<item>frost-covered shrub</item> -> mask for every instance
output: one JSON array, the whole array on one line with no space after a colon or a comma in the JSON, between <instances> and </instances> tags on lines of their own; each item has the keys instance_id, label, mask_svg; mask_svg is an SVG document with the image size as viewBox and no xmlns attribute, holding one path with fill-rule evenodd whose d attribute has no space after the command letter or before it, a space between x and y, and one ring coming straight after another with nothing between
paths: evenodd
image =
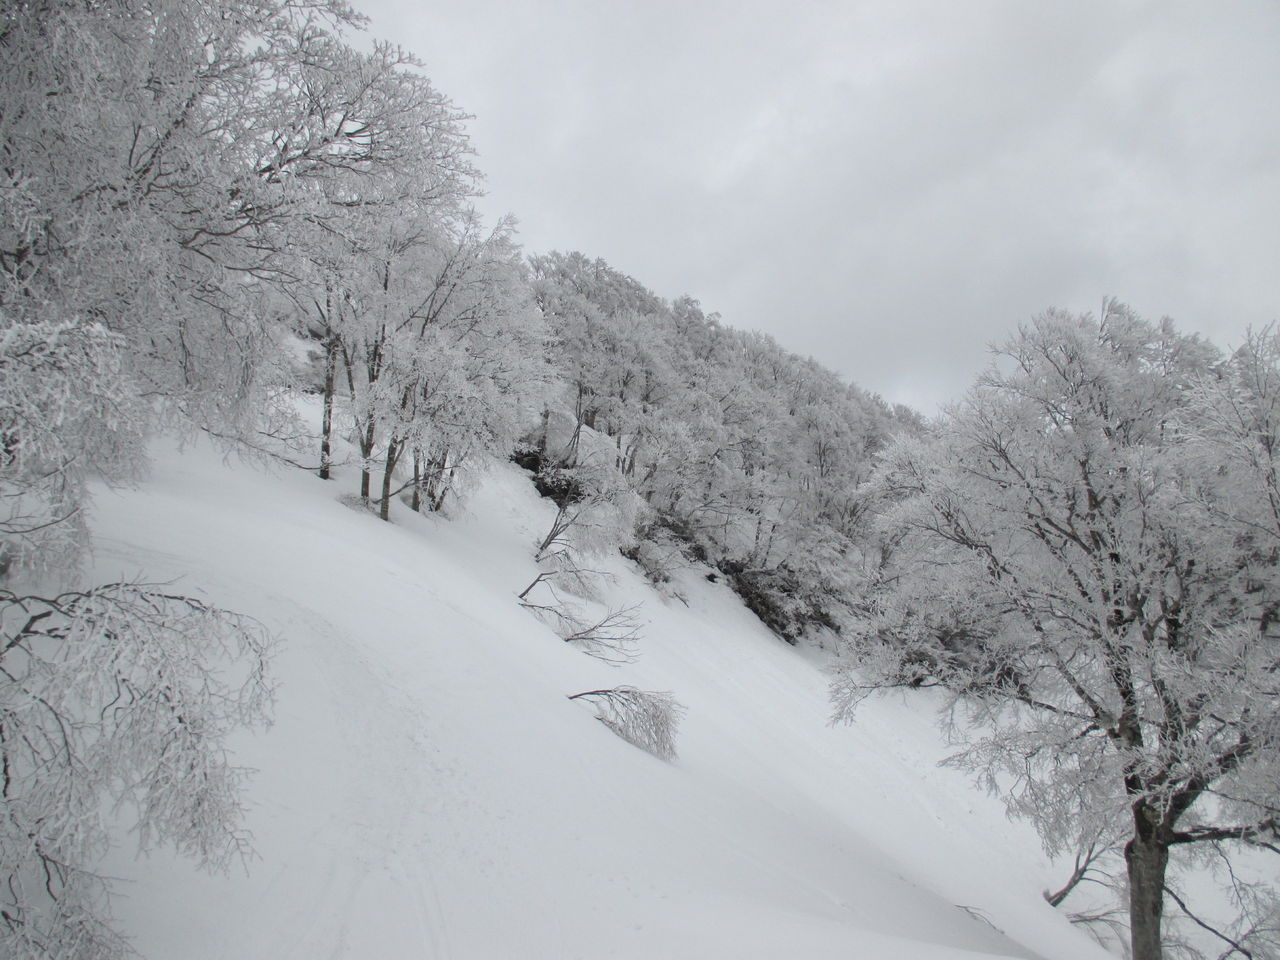
<instances>
[{"instance_id":1,"label":"frost-covered shrub","mask_svg":"<svg viewBox=\"0 0 1280 960\"><path fill-rule=\"evenodd\" d=\"M676 759L675 735L686 708L676 700L670 692L642 691L628 686L588 691L569 696L570 700L583 699L590 701L596 708L596 717L621 738L662 760L669 761Z\"/></svg>"}]
</instances>

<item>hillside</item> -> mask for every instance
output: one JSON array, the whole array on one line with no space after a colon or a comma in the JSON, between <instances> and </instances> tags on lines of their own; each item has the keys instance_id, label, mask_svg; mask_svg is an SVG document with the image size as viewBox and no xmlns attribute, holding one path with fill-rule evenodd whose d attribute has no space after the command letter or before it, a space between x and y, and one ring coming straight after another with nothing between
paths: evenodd
<instances>
[{"instance_id":1,"label":"hillside","mask_svg":"<svg viewBox=\"0 0 1280 960\"><path fill-rule=\"evenodd\" d=\"M1044 903L1039 891L1064 879L1043 861L1031 832L1005 821L1001 806L936 761L945 754L924 697L868 703L853 726L828 726L827 679L814 659L767 632L725 587L689 570L676 585L680 598L658 595L620 556L606 563L616 581L603 589L610 606L642 602L643 637L637 662L612 668L562 643L514 599L535 574L531 544L554 512L515 466L497 464L452 519L397 511L389 525L339 502L340 485L295 471L247 466L199 445L158 448L150 477L137 488L95 490L94 575L168 580L263 621L284 640L273 669L279 685L273 728L233 738L236 759L256 770L246 788L256 857L227 876L207 876L163 852L136 862L127 836L110 855L106 871L123 879L115 910L142 954L154 958L678 958L1080 958L1107 955ZM687 708L675 763L663 763L616 737L569 693L622 684L673 692Z\"/></svg>"}]
</instances>

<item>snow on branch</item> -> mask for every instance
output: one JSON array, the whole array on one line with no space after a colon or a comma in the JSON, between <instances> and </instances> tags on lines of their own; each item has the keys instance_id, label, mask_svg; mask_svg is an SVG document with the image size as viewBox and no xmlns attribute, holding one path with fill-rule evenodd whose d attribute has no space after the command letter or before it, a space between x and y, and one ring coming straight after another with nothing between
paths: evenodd
<instances>
[{"instance_id":1,"label":"snow on branch","mask_svg":"<svg viewBox=\"0 0 1280 960\"><path fill-rule=\"evenodd\" d=\"M108 842L101 816L104 802L114 801L131 817L142 849L165 843L212 869L249 853L240 789L246 772L230 764L224 743L233 728L264 725L273 692L265 673L274 640L258 622L153 584L114 583L48 597L0 592L0 795L0 955L103 958L127 955L128 945L110 928L109 882L92 870Z\"/></svg>"},{"instance_id":2,"label":"snow on branch","mask_svg":"<svg viewBox=\"0 0 1280 960\"><path fill-rule=\"evenodd\" d=\"M586 699L596 706L596 717L621 738L660 759L670 761L676 759L675 735L686 708L676 700L670 692L642 691L628 686L588 691L568 696L570 700Z\"/></svg>"},{"instance_id":3,"label":"snow on branch","mask_svg":"<svg viewBox=\"0 0 1280 960\"><path fill-rule=\"evenodd\" d=\"M593 621L583 616L575 606L561 601L557 594L555 602L544 604L522 601L521 606L530 611L554 631L565 643L569 643L588 655L611 664L618 665L634 662L638 655L636 648L641 638L641 623L637 616L639 604L608 610L604 616Z\"/></svg>"},{"instance_id":4,"label":"snow on branch","mask_svg":"<svg viewBox=\"0 0 1280 960\"><path fill-rule=\"evenodd\" d=\"M580 626L563 638L565 642L573 644L590 656L612 663L627 663L636 660L635 647L640 638L640 622L636 615L640 605L632 605L624 608L609 610L604 617L593 623Z\"/></svg>"}]
</instances>

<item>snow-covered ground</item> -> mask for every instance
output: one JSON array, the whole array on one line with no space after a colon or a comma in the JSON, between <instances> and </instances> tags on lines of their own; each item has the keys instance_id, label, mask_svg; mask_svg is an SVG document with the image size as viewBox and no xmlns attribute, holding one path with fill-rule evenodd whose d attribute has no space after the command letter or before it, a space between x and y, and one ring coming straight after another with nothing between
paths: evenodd
<instances>
[{"instance_id":1,"label":"snow-covered ground","mask_svg":"<svg viewBox=\"0 0 1280 960\"><path fill-rule=\"evenodd\" d=\"M608 606L642 603L643 637L637 662L612 668L562 642L515 600L536 572L531 548L554 512L515 467L498 465L452 521L397 512L391 525L338 502L351 483L326 483L304 473L244 465L198 445L181 452L162 445L151 477L136 490L99 490L93 505L97 578L171 579L217 604L257 616L285 640L274 669L280 688L271 730L236 736L235 757L257 771L247 789L256 859L211 877L162 852L137 861L126 837L106 867L122 879L116 913L140 950L154 960L476 958L848 958L898 960L999 956L1067 960L1108 956L1046 904L1039 893L1065 878L1045 862L1029 829L1006 822L1000 804L936 762L946 754L925 696L866 703L852 726L829 727L826 680L815 659L785 645L754 620L729 591L691 570L678 585L683 600L657 594L620 556L603 562L617 579L602 589ZM613 735L572 692L621 685L672 691L687 708L674 764L663 763Z\"/></svg>"}]
</instances>

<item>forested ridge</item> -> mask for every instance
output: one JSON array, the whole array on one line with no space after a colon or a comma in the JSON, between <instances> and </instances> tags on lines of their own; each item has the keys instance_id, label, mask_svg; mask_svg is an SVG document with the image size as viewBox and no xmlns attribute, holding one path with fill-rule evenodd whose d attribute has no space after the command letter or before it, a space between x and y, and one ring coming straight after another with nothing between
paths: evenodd
<instances>
[{"instance_id":1,"label":"forested ridge","mask_svg":"<svg viewBox=\"0 0 1280 960\"><path fill-rule=\"evenodd\" d=\"M496 458L516 460L559 511L533 552L541 571L516 599L592 656L626 659L640 639L629 610L583 620L573 599L591 596L594 556L622 551L661 589L685 567L725 581L778 637L837 650L836 712L844 720L876 689L940 686L955 694L955 716L977 716L959 760L986 776L1079 872L1126 874L1133 956L1173 955L1163 912L1178 896L1175 873L1242 850L1275 853L1280 805L1277 621L1280 608L1280 340L1260 331L1232 354L1108 301L1099 317L1049 312L1018 329L968 396L934 422L882 400L760 334L737 330L687 297L666 301L618 269L582 253L523 253L514 219L487 226L473 206L482 186L461 113L404 50L349 41L360 19L342 3L253 0L64 3L23 0L0 12L0 711L0 946L11 956L94 958L127 954L93 861L107 841L98 808L111 797L132 805L143 843L170 843L209 866L244 850L237 771L222 747L229 730L266 718L273 638L254 621L158 584L84 582L89 481L126 484L147 470L146 440L161 431L207 435L231 450L315 471L380 520L462 509L478 475ZM1262 868L1229 880L1232 920L1204 922L1228 955L1275 956L1278 919ZM621 688L580 693L608 705L606 724L661 756L674 756L678 701ZM318 397L318 433L298 416L299 396Z\"/></svg>"}]
</instances>

